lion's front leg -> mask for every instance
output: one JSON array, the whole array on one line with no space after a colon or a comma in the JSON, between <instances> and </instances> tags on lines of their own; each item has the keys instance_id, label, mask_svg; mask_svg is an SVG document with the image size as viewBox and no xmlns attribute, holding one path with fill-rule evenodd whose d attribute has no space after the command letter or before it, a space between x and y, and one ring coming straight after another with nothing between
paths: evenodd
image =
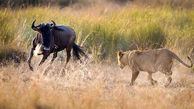
<instances>
[{"instance_id":1,"label":"lion's front leg","mask_svg":"<svg viewBox=\"0 0 194 109\"><path fill-rule=\"evenodd\" d=\"M132 72L132 76L130 85L133 85L134 83L134 82L139 74L139 71L134 71L136 72Z\"/></svg>"},{"instance_id":2,"label":"lion's front leg","mask_svg":"<svg viewBox=\"0 0 194 109\"><path fill-rule=\"evenodd\" d=\"M153 80L152 75L152 73L150 72L148 72L149 76L148 74L148 79L152 85L157 85L157 81Z\"/></svg>"}]
</instances>

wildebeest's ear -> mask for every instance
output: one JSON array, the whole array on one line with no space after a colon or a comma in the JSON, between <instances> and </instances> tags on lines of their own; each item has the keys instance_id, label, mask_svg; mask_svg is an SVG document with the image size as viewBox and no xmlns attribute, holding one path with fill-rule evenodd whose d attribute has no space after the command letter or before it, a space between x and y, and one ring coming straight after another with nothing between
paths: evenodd
<instances>
[{"instance_id":1,"label":"wildebeest's ear","mask_svg":"<svg viewBox=\"0 0 194 109\"><path fill-rule=\"evenodd\" d=\"M56 26L56 23L52 20L51 19L52 24L50 25Z\"/></svg>"},{"instance_id":2,"label":"wildebeest's ear","mask_svg":"<svg viewBox=\"0 0 194 109\"><path fill-rule=\"evenodd\" d=\"M51 29L56 26L56 23L52 20L50 21L53 22L49 25L52 25L50 27Z\"/></svg>"}]
</instances>

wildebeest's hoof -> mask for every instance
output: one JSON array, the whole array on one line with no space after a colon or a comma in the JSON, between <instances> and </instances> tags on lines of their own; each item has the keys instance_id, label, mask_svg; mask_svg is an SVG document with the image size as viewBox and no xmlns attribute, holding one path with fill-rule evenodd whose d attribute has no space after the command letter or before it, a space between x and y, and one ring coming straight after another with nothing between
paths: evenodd
<instances>
[{"instance_id":1,"label":"wildebeest's hoof","mask_svg":"<svg viewBox=\"0 0 194 109\"><path fill-rule=\"evenodd\" d=\"M30 67L30 70L33 71L33 67Z\"/></svg>"}]
</instances>

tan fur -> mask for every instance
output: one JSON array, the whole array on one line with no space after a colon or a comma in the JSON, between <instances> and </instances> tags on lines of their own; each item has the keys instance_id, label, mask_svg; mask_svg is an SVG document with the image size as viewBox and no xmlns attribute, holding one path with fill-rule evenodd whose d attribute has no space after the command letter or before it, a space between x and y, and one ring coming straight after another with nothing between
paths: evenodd
<instances>
[{"instance_id":1,"label":"tan fur","mask_svg":"<svg viewBox=\"0 0 194 109\"><path fill-rule=\"evenodd\" d=\"M177 60L185 66L190 68L191 67L193 66L193 63L190 57L187 58L190 60L191 64L190 66L185 63L175 54L169 50L167 49L155 49L153 50L149 50L141 51L137 50L122 52L117 52L118 64L121 67L119 68L123 68L127 65L129 66L132 71L132 74L131 85L133 85L133 83L137 77L139 73L139 71L144 71L148 72L148 79L150 80L151 84L155 84L156 82L156 81L152 79L152 73L154 73L158 71L165 74L167 77L168 83L164 86L168 86L171 83L172 79L171 77L172 73L171 69L173 64L173 59L175 59Z\"/></svg>"}]
</instances>

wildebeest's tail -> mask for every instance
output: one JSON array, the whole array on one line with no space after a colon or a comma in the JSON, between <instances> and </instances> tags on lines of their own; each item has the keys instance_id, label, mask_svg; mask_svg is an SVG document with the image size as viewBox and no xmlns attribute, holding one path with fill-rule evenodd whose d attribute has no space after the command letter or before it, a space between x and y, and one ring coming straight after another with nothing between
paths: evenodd
<instances>
[{"instance_id":1,"label":"wildebeest's tail","mask_svg":"<svg viewBox=\"0 0 194 109\"><path fill-rule=\"evenodd\" d=\"M80 54L86 57L87 58L88 57L80 47L74 43L73 46L73 55L78 59L80 59Z\"/></svg>"}]
</instances>

